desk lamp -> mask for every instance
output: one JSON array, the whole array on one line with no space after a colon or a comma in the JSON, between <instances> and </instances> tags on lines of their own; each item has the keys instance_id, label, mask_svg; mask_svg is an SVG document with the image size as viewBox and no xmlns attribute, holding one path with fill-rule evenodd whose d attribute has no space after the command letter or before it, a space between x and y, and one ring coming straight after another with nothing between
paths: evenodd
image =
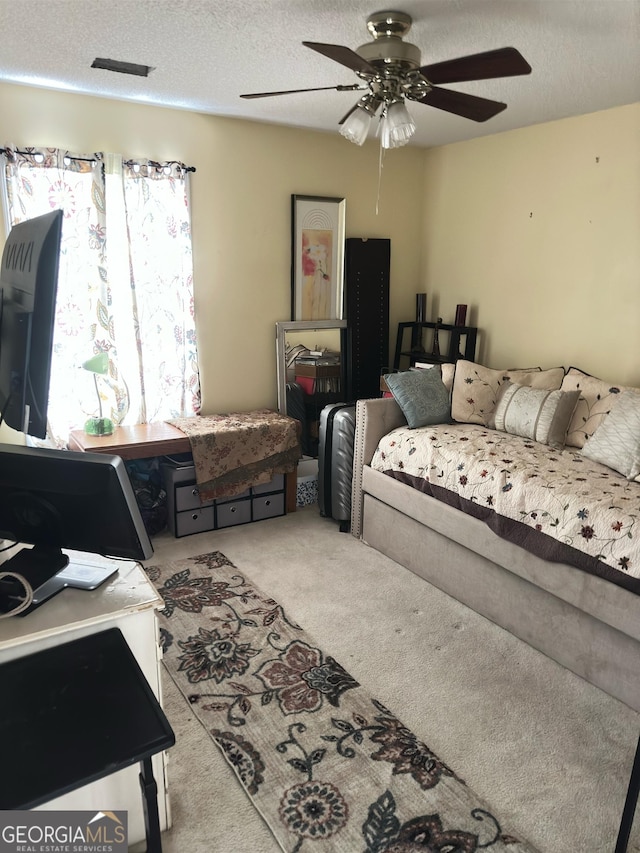
<instances>
[{"instance_id":1,"label":"desk lamp","mask_svg":"<svg viewBox=\"0 0 640 853\"><path fill-rule=\"evenodd\" d=\"M94 382L99 406L99 417L91 417L85 422L84 429L86 434L100 436L109 435L113 433L114 426L112 420L103 416L102 401L98 385L97 374L104 375L108 373L109 365L108 354L105 352L101 352L86 361L82 364L82 368L93 373Z\"/></svg>"}]
</instances>

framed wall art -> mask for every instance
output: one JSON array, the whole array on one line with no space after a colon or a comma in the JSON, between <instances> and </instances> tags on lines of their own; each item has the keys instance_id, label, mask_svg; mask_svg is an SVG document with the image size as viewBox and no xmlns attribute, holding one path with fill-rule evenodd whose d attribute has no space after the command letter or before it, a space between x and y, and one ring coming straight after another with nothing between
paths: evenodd
<instances>
[{"instance_id":1,"label":"framed wall art","mask_svg":"<svg viewBox=\"0 0 640 853\"><path fill-rule=\"evenodd\" d=\"M312 321L341 320L343 316L344 258L345 234L345 199L292 195L292 298L291 313L292 321Z\"/></svg>"}]
</instances>

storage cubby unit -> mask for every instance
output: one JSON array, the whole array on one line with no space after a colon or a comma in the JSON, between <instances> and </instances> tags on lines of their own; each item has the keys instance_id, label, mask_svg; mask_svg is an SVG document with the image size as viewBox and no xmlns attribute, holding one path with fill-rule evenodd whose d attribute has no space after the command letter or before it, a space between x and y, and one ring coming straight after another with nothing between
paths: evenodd
<instances>
[{"instance_id":1,"label":"storage cubby unit","mask_svg":"<svg viewBox=\"0 0 640 853\"><path fill-rule=\"evenodd\" d=\"M270 482L253 487L232 498L223 498L202 502L195 476L195 467L191 464L179 465L164 462L162 467L167 497L167 512L169 528L176 538L284 515L286 510L285 493L285 476L277 473Z\"/></svg>"},{"instance_id":2,"label":"storage cubby unit","mask_svg":"<svg viewBox=\"0 0 640 853\"><path fill-rule=\"evenodd\" d=\"M475 361L477 335L478 331L477 327L461 326L429 321L408 321L398 323L396 345L393 366L395 370L401 369L401 358L408 358L410 367L414 365L416 361L436 364L449 363L455 363L460 357L470 361ZM439 342L437 351L427 352L422 345L422 337L425 329L432 330L433 335L443 333L443 338L449 338ZM411 330L411 350L403 350L405 330ZM464 337L464 354L461 350L461 341ZM443 347L443 354L439 351Z\"/></svg>"}]
</instances>

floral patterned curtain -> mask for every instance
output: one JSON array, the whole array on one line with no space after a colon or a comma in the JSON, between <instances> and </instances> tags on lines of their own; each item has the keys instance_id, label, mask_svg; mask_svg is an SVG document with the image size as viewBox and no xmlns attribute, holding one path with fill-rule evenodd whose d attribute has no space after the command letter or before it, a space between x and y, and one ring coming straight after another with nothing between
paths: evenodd
<instances>
[{"instance_id":1,"label":"floral patterned curtain","mask_svg":"<svg viewBox=\"0 0 640 853\"><path fill-rule=\"evenodd\" d=\"M98 404L93 374L81 369L83 362L104 351L109 355L109 374L97 379L103 413L117 423L140 423L196 414L201 406L194 319L191 246L186 169L180 164L123 164L120 155L76 155L55 149L4 149L4 176L9 225L62 207L64 215L49 407L49 430L55 443L64 447L70 429L81 427L86 418L97 413Z\"/></svg>"},{"instance_id":2,"label":"floral patterned curtain","mask_svg":"<svg viewBox=\"0 0 640 853\"><path fill-rule=\"evenodd\" d=\"M127 161L123 167L124 205L128 238L132 302L140 380L143 391L140 398L139 423L195 415L200 409L200 391L194 311L191 235L188 196L188 172L182 164Z\"/></svg>"},{"instance_id":3,"label":"floral patterned curtain","mask_svg":"<svg viewBox=\"0 0 640 853\"><path fill-rule=\"evenodd\" d=\"M18 151L14 148L5 148L3 177L9 226L59 208L64 211L48 414L50 434L58 446L64 446L70 428L80 426L97 404L93 376L80 368L83 363L101 349L115 355L114 330L109 317L110 295L106 269L105 242L106 229L103 162L101 154L72 154L52 148L30 148Z\"/></svg>"}]
</instances>

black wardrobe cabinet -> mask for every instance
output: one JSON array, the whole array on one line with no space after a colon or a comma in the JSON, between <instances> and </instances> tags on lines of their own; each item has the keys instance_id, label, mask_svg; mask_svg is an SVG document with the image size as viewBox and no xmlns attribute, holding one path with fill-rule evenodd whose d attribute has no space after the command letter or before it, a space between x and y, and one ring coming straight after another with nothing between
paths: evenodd
<instances>
[{"instance_id":1,"label":"black wardrobe cabinet","mask_svg":"<svg viewBox=\"0 0 640 853\"><path fill-rule=\"evenodd\" d=\"M390 268L390 240L386 238L347 238L345 250L345 307L347 326L343 333L344 343L345 397L347 401L379 396L381 370L389 365L389 290Z\"/></svg>"}]
</instances>

